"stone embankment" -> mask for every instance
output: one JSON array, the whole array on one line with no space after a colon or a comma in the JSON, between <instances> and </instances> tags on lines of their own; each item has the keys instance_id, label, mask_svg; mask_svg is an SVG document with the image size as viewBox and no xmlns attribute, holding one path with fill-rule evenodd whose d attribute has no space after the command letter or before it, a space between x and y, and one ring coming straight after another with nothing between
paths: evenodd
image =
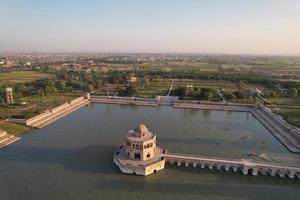
<instances>
[{"instance_id":1,"label":"stone embankment","mask_svg":"<svg viewBox=\"0 0 300 200\"><path fill-rule=\"evenodd\" d=\"M275 114L269 109L262 105L258 105L258 106L252 109L251 112L275 137L290 151L296 153L300 153L300 129L291 125L285 121L282 117L276 114Z\"/></svg>"},{"instance_id":2,"label":"stone embankment","mask_svg":"<svg viewBox=\"0 0 300 200\"><path fill-rule=\"evenodd\" d=\"M22 119L14 119L10 118L6 120L12 122L17 123L21 123L31 127L37 128L41 128L55 121L64 116L89 103L89 99L88 99L84 97L79 97L67 103L65 103L55 108L46 110L45 112L41 114L26 120Z\"/></svg>"},{"instance_id":3,"label":"stone embankment","mask_svg":"<svg viewBox=\"0 0 300 200\"><path fill-rule=\"evenodd\" d=\"M158 101L155 99L138 98L134 97L127 97L105 96L96 96L92 95L91 98L91 102L95 103L114 104L122 104L129 105L148 106L153 106L157 107L158 105Z\"/></svg>"},{"instance_id":4,"label":"stone embankment","mask_svg":"<svg viewBox=\"0 0 300 200\"><path fill-rule=\"evenodd\" d=\"M199 109L216 110L235 111L250 112L251 110L255 105L249 104L233 103L217 102L199 101L193 101L177 100L179 101L175 101L173 105L174 108L188 108Z\"/></svg>"},{"instance_id":5,"label":"stone embankment","mask_svg":"<svg viewBox=\"0 0 300 200\"><path fill-rule=\"evenodd\" d=\"M206 167L209 169L214 169L226 171L241 172L245 175L249 174L254 176L261 175L266 175L283 177L296 178L300 179L300 168L296 167L270 163L258 162L249 160L241 159L232 159L211 157L199 156L179 154L173 154L168 153L160 155L165 159L165 161L171 165L176 164L179 166L183 165L186 167L192 166L196 168L197 167L205 168Z\"/></svg>"},{"instance_id":6,"label":"stone embankment","mask_svg":"<svg viewBox=\"0 0 300 200\"><path fill-rule=\"evenodd\" d=\"M7 132L2 130L0 130L0 148L2 148L6 146L15 142L21 138L19 137L17 137L13 135L7 134Z\"/></svg>"}]
</instances>

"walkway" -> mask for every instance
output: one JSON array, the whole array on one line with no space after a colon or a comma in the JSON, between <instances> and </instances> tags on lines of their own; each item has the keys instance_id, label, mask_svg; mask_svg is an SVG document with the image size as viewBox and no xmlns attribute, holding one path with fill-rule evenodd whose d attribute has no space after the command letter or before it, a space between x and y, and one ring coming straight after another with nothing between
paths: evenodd
<instances>
[{"instance_id":1,"label":"walkway","mask_svg":"<svg viewBox=\"0 0 300 200\"><path fill-rule=\"evenodd\" d=\"M173 89L173 80L171 80L169 89L166 96L170 96Z\"/></svg>"},{"instance_id":2,"label":"walkway","mask_svg":"<svg viewBox=\"0 0 300 200\"><path fill-rule=\"evenodd\" d=\"M213 157L199 156L179 154L165 153L160 155L165 158L166 162L170 163L171 165L176 164L180 167L183 163L187 168L190 164L194 167L200 166L202 168L208 167L210 169L224 170L227 171L231 170L234 172L242 171L241 172L246 175L250 173L251 175L255 176L259 174L263 175L267 175L283 177L296 178L300 179L300 168L296 167L289 166L270 163L266 163L253 161L242 159L235 159L221 158Z\"/></svg>"}]
</instances>

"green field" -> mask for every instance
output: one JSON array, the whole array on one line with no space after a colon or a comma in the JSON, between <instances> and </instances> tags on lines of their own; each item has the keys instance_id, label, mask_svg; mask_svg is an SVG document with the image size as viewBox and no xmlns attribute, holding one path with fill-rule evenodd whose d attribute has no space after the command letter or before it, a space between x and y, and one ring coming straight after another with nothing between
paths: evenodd
<instances>
[{"instance_id":1,"label":"green field","mask_svg":"<svg viewBox=\"0 0 300 200\"><path fill-rule=\"evenodd\" d=\"M166 95L170 85L170 80L166 79L154 79L151 81L146 81L143 89L143 85L142 82L139 78L138 81L133 84L137 90L138 92L138 96L148 98L153 98L157 95Z\"/></svg>"},{"instance_id":2,"label":"green field","mask_svg":"<svg viewBox=\"0 0 300 200\"><path fill-rule=\"evenodd\" d=\"M300 97L288 98L283 98L277 97L279 98L268 98L268 100L274 104L281 105L296 106L300 106Z\"/></svg>"},{"instance_id":3,"label":"green field","mask_svg":"<svg viewBox=\"0 0 300 200\"><path fill-rule=\"evenodd\" d=\"M228 81L216 80L204 80L182 79L172 79L173 81L173 89L180 87L192 86L195 88L209 88L215 90L219 90L221 89L230 92L238 91L239 89L239 84ZM142 80L138 78L138 81L134 83L133 84L138 91L138 96L152 98L156 96L154 95L164 95L166 94L168 90L170 85L171 79L161 79L157 78L150 81L145 81L144 89L143 87ZM250 90L256 88L263 88L263 86L255 84L244 84L244 86L243 86L245 90ZM246 101L250 101L247 98Z\"/></svg>"},{"instance_id":4,"label":"green field","mask_svg":"<svg viewBox=\"0 0 300 200\"><path fill-rule=\"evenodd\" d=\"M18 83L31 82L35 80L46 78L50 78L54 76L53 75L49 73L45 73L34 71L12 71L14 72L10 72L0 73L0 85L3 84L11 84Z\"/></svg>"},{"instance_id":5,"label":"green field","mask_svg":"<svg viewBox=\"0 0 300 200\"><path fill-rule=\"evenodd\" d=\"M285 108L273 109L274 112L279 114L283 116L284 118L285 119L291 124L296 126L300 128L300 107L293 107L289 108Z\"/></svg>"}]
</instances>

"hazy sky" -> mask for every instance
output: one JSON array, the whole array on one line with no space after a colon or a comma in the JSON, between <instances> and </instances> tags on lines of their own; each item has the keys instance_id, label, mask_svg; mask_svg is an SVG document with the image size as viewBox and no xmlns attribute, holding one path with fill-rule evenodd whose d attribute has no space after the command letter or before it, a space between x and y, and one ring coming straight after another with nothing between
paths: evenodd
<instances>
[{"instance_id":1,"label":"hazy sky","mask_svg":"<svg viewBox=\"0 0 300 200\"><path fill-rule=\"evenodd\" d=\"M300 0L0 0L0 52L141 52L167 52L200 53L253 54L300 54Z\"/></svg>"}]
</instances>

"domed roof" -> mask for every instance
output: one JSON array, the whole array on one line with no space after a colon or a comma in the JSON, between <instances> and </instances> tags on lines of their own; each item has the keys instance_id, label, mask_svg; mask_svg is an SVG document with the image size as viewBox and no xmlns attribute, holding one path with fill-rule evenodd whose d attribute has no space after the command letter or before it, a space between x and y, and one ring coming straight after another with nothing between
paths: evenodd
<instances>
[{"instance_id":1,"label":"domed roof","mask_svg":"<svg viewBox=\"0 0 300 200\"><path fill-rule=\"evenodd\" d=\"M140 142L151 139L151 138L155 137L155 134L154 134L148 130L148 129L144 124L140 124L138 127L133 130L128 131L127 138L128 140L133 141Z\"/></svg>"},{"instance_id":2,"label":"domed roof","mask_svg":"<svg viewBox=\"0 0 300 200\"><path fill-rule=\"evenodd\" d=\"M138 137L144 137L148 134L149 130L147 128L144 124L140 124L135 130L135 136Z\"/></svg>"}]
</instances>

